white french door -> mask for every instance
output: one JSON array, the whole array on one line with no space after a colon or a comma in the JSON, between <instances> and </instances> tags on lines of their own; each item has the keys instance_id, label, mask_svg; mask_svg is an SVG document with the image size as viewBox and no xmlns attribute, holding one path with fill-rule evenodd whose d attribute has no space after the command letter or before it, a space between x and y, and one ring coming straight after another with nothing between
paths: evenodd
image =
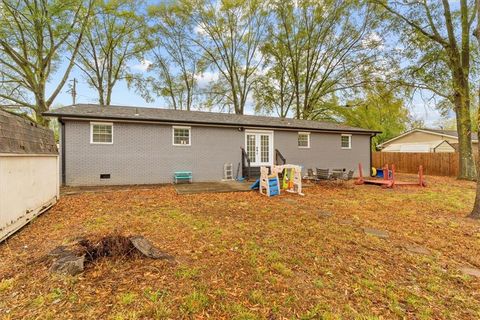
<instances>
[{"instance_id":1,"label":"white french door","mask_svg":"<svg viewBox=\"0 0 480 320\"><path fill-rule=\"evenodd\" d=\"M251 162L251 166L267 166L273 165L273 132L269 131L254 131L246 130L246 140L245 144L246 148L246 152Z\"/></svg>"}]
</instances>

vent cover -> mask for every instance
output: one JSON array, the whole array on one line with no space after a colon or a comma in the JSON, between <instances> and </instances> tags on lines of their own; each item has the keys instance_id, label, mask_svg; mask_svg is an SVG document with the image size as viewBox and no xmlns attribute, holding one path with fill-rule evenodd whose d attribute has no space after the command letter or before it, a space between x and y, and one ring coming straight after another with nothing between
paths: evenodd
<instances>
[{"instance_id":1,"label":"vent cover","mask_svg":"<svg viewBox=\"0 0 480 320\"><path fill-rule=\"evenodd\" d=\"M100 174L100 179L110 179L111 175L109 174Z\"/></svg>"}]
</instances>

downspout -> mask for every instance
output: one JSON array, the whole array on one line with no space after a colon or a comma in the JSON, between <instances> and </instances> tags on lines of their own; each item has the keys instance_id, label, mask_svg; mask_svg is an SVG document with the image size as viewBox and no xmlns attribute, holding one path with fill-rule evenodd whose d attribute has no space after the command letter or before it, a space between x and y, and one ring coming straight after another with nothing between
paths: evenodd
<instances>
[{"instance_id":1,"label":"downspout","mask_svg":"<svg viewBox=\"0 0 480 320\"><path fill-rule=\"evenodd\" d=\"M369 169L369 176L371 176L371 172L372 170L371 168L373 167L372 158L372 152L373 154L372 145L372 140L374 136L375 138L376 134L377 133L373 133L370 137L369 143L370 155L370 165L368 171Z\"/></svg>"},{"instance_id":2,"label":"downspout","mask_svg":"<svg viewBox=\"0 0 480 320\"><path fill-rule=\"evenodd\" d=\"M65 160L65 123L59 117L59 121L61 124L61 131L60 135L61 149L61 157L62 173L61 171L62 179L62 185L63 187L66 183L65 166L66 161Z\"/></svg>"}]
</instances>

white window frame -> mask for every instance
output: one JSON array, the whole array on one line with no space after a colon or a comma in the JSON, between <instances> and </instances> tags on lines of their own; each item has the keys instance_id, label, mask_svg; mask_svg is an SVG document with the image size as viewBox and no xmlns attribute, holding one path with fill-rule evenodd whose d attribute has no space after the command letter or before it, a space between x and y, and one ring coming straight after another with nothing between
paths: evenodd
<instances>
[{"instance_id":1,"label":"white window frame","mask_svg":"<svg viewBox=\"0 0 480 320\"><path fill-rule=\"evenodd\" d=\"M114 132L114 126L112 122L90 122L90 144L101 144L108 145L113 144ZM111 142L94 142L93 139L93 126L96 125L107 125L111 126L111 135L112 137Z\"/></svg>"},{"instance_id":2,"label":"white window frame","mask_svg":"<svg viewBox=\"0 0 480 320\"><path fill-rule=\"evenodd\" d=\"M187 147L191 146L191 127L189 126L172 126L172 145L174 146L183 147ZM175 135L174 133L175 129L188 129L189 135L189 139L188 144L175 144Z\"/></svg>"},{"instance_id":3,"label":"white window frame","mask_svg":"<svg viewBox=\"0 0 480 320\"><path fill-rule=\"evenodd\" d=\"M352 134L341 134L341 148L345 150L351 149L352 147ZM349 145L348 147L344 147L342 144L342 138L344 137L348 137L349 139Z\"/></svg>"},{"instance_id":4,"label":"white window frame","mask_svg":"<svg viewBox=\"0 0 480 320\"><path fill-rule=\"evenodd\" d=\"M298 132L297 139L297 144L298 148L307 149L309 149L311 144L311 133L309 132ZM298 145L298 139L300 135L307 135L307 146L302 146Z\"/></svg>"}]
</instances>

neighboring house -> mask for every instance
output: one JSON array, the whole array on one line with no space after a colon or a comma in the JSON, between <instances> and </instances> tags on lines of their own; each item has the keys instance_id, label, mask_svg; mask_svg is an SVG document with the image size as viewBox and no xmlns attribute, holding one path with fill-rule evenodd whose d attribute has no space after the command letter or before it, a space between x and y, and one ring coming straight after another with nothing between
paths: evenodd
<instances>
[{"instance_id":1,"label":"neighboring house","mask_svg":"<svg viewBox=\"0 0 480 320\"><path fill-rule=\"evenodd\" d=\"M58 152L52 131L41 127L32 122L7 112L0 110L0 243L32 219L46 210L59 199L59 167Z\"/></svg>"},{"instance_id":2,"label":"neighboring house","mask_svg":"<svg viewBox=\"0 0 480 320\"><path fill-rule=\"evenodd\" d=\"M356 169L360 161L368 169L371 164L371 139L377 132L369 130L322 122L259 116L152 108L143 108L119 106L75 105L49 111L43 115L59 118L60 128L60 142L62 157L62 180L65 185L142 184L171 183L174 171L192 171L194 181L217 181L222 179L225 162L233 164L235 177L240 162L240 175L258 174L260 166L269 166L283 161L309 168L339 168ZM249 171L247 158L251 161Z\"/></svg>"},{"instance_id":3,"label":"neighboring house","mask_svg":"<svg viewBox=\"0 0 480 320\"><path fill-rule=\"evenodd\" d=\"M418 128L406 132L379 145L378 148L383 152L417 152L421 153L442 152L456 152L458 145L458 136L457 131L453 130L425 129L423 128ZM472 142L475 148L478 142L475 135L472 134Z\"/></svg>"}]
</instances>

